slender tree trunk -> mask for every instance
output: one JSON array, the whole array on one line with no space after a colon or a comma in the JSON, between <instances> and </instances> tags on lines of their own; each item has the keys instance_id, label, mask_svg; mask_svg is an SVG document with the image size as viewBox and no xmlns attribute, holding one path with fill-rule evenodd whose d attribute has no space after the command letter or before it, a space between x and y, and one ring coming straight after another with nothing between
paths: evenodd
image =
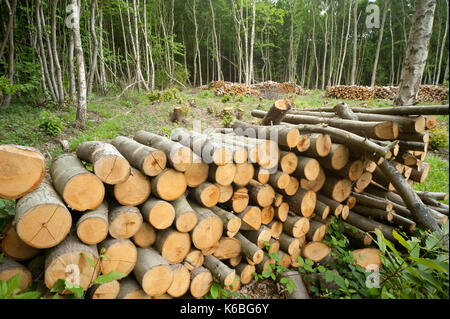
<instances>
[{"instance_id":1,"label":"slender tree trunk","mask_svg":"<svg viewBox=\"0 0 450 319\"><path fill-rule=\"evenodd\" d=\"M47 61L48 61L45 51L42 36L42 27L40 13L40 8L41 2L40 0L36 0L36 6L35 10L36 20L36 35L38 47L38 53L40 61L43 71L44 77L47 83L50 94L53 101L57 101L57 96L55 91L55 87L54 87L50 78Z\"/></svg>"},{"instance_id":2,"label":"slender tree trunk","mask_svg":"<svg viewBox=\"0 0 450 319\"><path fill-rule=\"evenodd\" d=\"M56 99L53 101L58 102L60 101L58 86L57 83L55 79L55 59L54 59L52 47L49 35L46 29L45 19L42 6L40 6L40 12L41 21L44 32L47 48L49 60L49 65L50 71L49 73L51 82L54 89Z\"/></svg>"},{"instance_id":3,"label":"slender tree trunk","mask_svg":"<svg viewBox=\"0 0 450 319\"><path fill-rule=\"evenodd\" d=\"M341 81L342 74L344 66L344 64L346 56L347 46L350 29L351 21L351 16L352 0L350 0L349 7L348 18L348 22L346 35L344 43L343 55L342 56L340 70L339 72L337 84L340 85ZM354 0L357 1L359 0Z\"/></svg>"},{"instance_id":4,"label":"slender tree trunk","mask_svg":"<svg viewBox=\"0 0 450 319\"><path fill-rule=\"evenodd\" d=\"M128 57L127 38L124 25L122 12L119 5L119 14L121 23L122 31L122 36L124 43L125 59L126 63L128 80L127 79L128 84L131 80L131 74L129 62Z\"/></svg>"},{"instance_id":5,"label":"slender tree trunk","mask_svg":"<svg viewBox=\"0 0 450 319\"><path fill-rule=\"evenodd\" d=\"M212 25L213 32L212 33L212 41L215 58L216 63L217 67L217 78L218 82L223 80L223 76L220 63L220 58L219 60L220 55L219 50L217 36L215 20L215 14L213 5L212 0L209 0L210 8L211 9ZM214 72L213 74L213 79L214 77Z\"/></svg>"},{"instance_id":6,"label":"slender tree trunk","mask_svg":"<svg viewBox=\"0 0 450 319\"><path fill-rule=\"evenodd\" d=\"M244 33L245 49L245 69L244 73L245 79L245 84L248 85L250 84L249 63L249 58L248 37L248 0L244 0L246 1L246 12L247 12L246 16L246 20L244 23L243 14L243 0L241 0L241 12L240 10L242 24L243 26Z\"/></svg>"},{"instance_id":7,"label":"slender tree trunk","mask_svg":"<svg viewBox=\"0 0 450 319\"><path fill-rule=\"evenodd\" d=\"M249 84L252 84L254 81L254 47L255 33L256 13L256 0L253 0L253 4L252 7L253 11L252 16L252 23L250 49L250 80Z\"/></svg>"},{"instance_id":8,"label":"slender tree trunk","mask_svg":"<svg viewBox=\"0 0 450 319\"><path fill-rule=\"evenodd\" d=\"M86 80L85 65L82 45L80 31L80 9L77 3L77 0L71 0L71 4L73 9L73 22L72 27L74 38L74 50L76 58L77 66L78 94L78 101L76 119L76 128L80 129L85 127L86 123L87 99L87 91Z\"/></svg>"},{"instance_id":9,"label":"slender tree trunk","mask_svg":"<svg viewBox=\"0 0 450 319\"><path fill-rule=\"evenodd\" d=\"M15 26L14 20L17 4L17 0L13 0L12 2L9 16L9 20L12 21L11 26L7 36L8 38L8 72L7 77L11 85L14 84L14 24ZM12 94L7 94L4 99L1 105L3 107L9 107L12 98ZM8 25L10 24L8 21Z\"/></svg>"},{"instance_id":10,"label":"slender tree trunk","mask_svg":"<svg viewBox=\"0 0 450 319\"><path fill-rule=\"evenodd\" d=\"M73 62L74 54L74 37L72 32L71 31L69 38L69 50L68 54L69 74L69 95L71 100L73 101L75 100L76 90L75 78L74 61Z\"/></svg>"},{"instance_id":11,"label":"slender tree trunk","mask_svg":"<svg viewBox=\"0 0 450 319\"><path fill-rule=\"evenodd\" d=\"M100 33L99 42L99 47L100 69L100 79L101 87L103 94L105 94L107 90L107 84L105 66L104 60L103 41L103 6L104 0L100 0L99 7L99 35ZM113 28L113 26L110 27Z\"/></svg>"},{"instance_id":12,"label":"slender tree trunk","mask_svg":"<svg viewBox=\"0 0 450 319\"><path fill-rule=\"evenodd\" d=\"M353 16L354 20L353 25L354 23L353 38L353 59L351 75L351 85L355 85L356 81L356 77L357 57L357 47L358 27L358 0L355 0L354 12Z\"/></svg>"},{"instance_id":13,"label":"slender tree trunk","mask_svg":"<svg viewBox=\"0 0 450 319\"><path fill-rule=\"evenodd\" d=\"M448 79L449 69L449 57L447 57L447 61L445 70L443 79L443 83Z\"/></svg>"},{"instance_id":14,"label":"slender tree trunk","mask_svg":"<svg viewBox=\"0 0 450 319\"><path fill-rule=\"evenodd\" d=\"M377 46L373 68L371 82L371 87L375 87L377 69L379 58L380 51L383 38L384 29L387 12L387 11L389 4L389 0L385 0L384 3L383 15L381 25L378 43L377 42Z\"/></svg>"},{"instance_id":15,"label":"slender tree trunk","mask_svg":"<svg viewBox=\"0 0 450 319\"><path fill-rule=\"evenodd\" d=\"M89 101L89 97L92 91L92 88L94 80L95 71L97 67L98 44L98 42L95 27L95 9L97 1L98 0L91 0L90 12L91 16L90 25L90 30L94 48L93 47L93 52L91 57L92 61L89 71L88 75L87 98Z\"/></svg>"},{"instance_id":16,"label":"slender tree trunk","mask_svg":"<svg viewBox=\"0 0 450 319\"><path fill-rule=\"evenodd\" d=\"M196 54L198 58L198 67L199 81L201 87L203 85L202 72L201 53L199 46L198 29L198 27L196 15L196 0L194 0L193 3L193 13L195 32L195 38Z\"/></svg>"},{"instance_id":17,"label":"slender tree trunk","mask_svg":"<svg viewBox=\"0 0 450 319\"><path fill-rule=\"evenodd\" d=\"M322 82L321 89L323 90L325 89L325 85L326 79L325 81L326 69L327 54L328 44L328 10L325 13L325 26L324 45L324 52L322 70ZM326 1L326 7L328 8L328 1Z\"/></svg>"},{"instance_id":18,"label":"slender tree trunk","mask_svg":"<svg viewBox=\"0 0 450 319\"><path fill-rule=\"evenodd\" d=\"M314 6L312 3L312 12L313 24L312 37L313 49L315 61L315 66L316 70L315 75L315 83L313 89L317 89L318 88L319 76L319 65L318 60L316 47L315 32L315 13Z\"/></svg>"},{"instance_id":19,"label":"slender tree trunk","mask_svg":"<svg viewBox=\"0 0 450 319\"><path fill-rule=\"evenodd\" d=\"M428 48L432 32L434 13L436 6L436 0L415 0L414 11L406 55L402 70L402 74L398 91L394 100L394 105L412 105L416 103L418 93L428 55Z\"/></svg>"},{"instance_id":20,"label":"slender tree trunk","mask_svg":"<svg viewBox=\"0 0 450 319\"><path fill-rule=\"evenodd\" d=\"M331 36L330 43L330 54L329 73L327 85L330 86L332 81L332 76L334 64L334 44L335 38L334 34L336 29L335 28L335 12L334 1L331 1L331 27L330 38Z\"/></svg>"},{"instance_id":21,"label":"slender tree trunk","mask_svg":"<svg viewBox=\"0 0 450 319\"><path fill-rule=\"evenodd\" d=\"M235 29L236 33L238 48L238 82L241 83L242 79L242 71L243 57L243 53L241 35L241 21L237 19L236 12L235 3L234 5L234 0L230 0L232 5L232 8L231 8L233 16Z\"/></svg>"},{"instance_id":22,"label":"slender tree trunk","mask_svg":"<svg viewBox=\"0 0 450 319\"><path fill-rule=\"evenodd\" d=\"M394 45L395 41L394 40L394 36L392 26L392 5L391 8L389 15L390 34L391 38L391 64L390 83L392 85L394 85L395 77L395 62Z\"/></svg>"},{"instance_id":23,"label":"slender tree trunk","mask_svg":"<svg viewBox=\"0 0 450 319\"><path fill-rule=\"evenodd\" d=\"M58 94L58 102L63 104L65 94L63 84L63 77L61 67L59 61L57 46L57 41L56 18L56 9L58 0L53 0L51 4L52 8L51 19L52 41L52 51L55 64L56 74L56 78Z\"/></svg>"},{"instance_id":24,"label":"slender tree trunk","mask_svg":"<svg viewBox=\"0 0 450 319\"><path fill-rule=\"evenodd\" d=\"M449 24L449 15L448 11L449 9L448 5L448 1L445 1L446 5L446 24L444 33L441 44L441 47L439 60L437 72L435 83L435 85L439 85L441 69L443 57L447 39Z\"/></svg>"}]
</instances>

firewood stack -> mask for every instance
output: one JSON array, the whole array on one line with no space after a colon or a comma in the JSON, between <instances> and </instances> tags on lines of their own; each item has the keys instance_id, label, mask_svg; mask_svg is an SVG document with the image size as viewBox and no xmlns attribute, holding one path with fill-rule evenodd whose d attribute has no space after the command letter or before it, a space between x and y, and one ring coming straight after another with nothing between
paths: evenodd
<instances>
[{"instance_id":1,"label":"firewood stack","mask_svg":"<svg viewBox=\"0 0 450 319\"><path fill-rule=\"evenodd\" d=\"M300 86L290 82L285 82L281 83L272 81L261 82L253 84L249 86L241 83L237 83L225 81L212 81L209 88L214 90L216 96L222 96L228 94L234 96L242 95L243 96L260 96L264 93L268 91L283 94L289 94L291 93L299 95L306 95L307 93ZM203 87L206 89L209 87Z\"/></svg>"},{"instance_id":2,"label":"firewood stack","mask_svg":"<svg viewBox=\"0 0 450 319\"><path fill-rule=\"evenodd\" d=\"M0 266L0 281L21 273L23 289L33 280L38 282L46 294L58 279L72 280L74 273L79 273L79 284L91 298L153 298L202 297L208 292L214 279L234 291L253 280L253 272L260 273L275 261L263 253L266 243L271 244L271 252L278 252L282 265L296 267L299 255L320 263L330 257L330 248L322 241L331 218L339 218L354 228L344 230L355 245L364 248L372 243L371 233L378 227L393 242L392 229L413 232L416 226L409 202L402 192L395 192L399 184L386 176L385 163L390 162L397 168L404 181L423 182L428 171L427 164L423 162L427 144L425 129L427 122L421 113L442 114L443 107L427 108L413 116L365 114L341 105L335 109L342 118L335 118L334 113L322 109L321 113L295 114L287 100L277 100L269 112L253 111L254 116L263 118L259 126L236 121L231 129L205 133L176 129L170 139L141 130L132 138L120 136L109 142L84 142L77 147L76 154L65 154L53 160L47 173L44 156L33 148L11 145L0 145L0 198L17 199L15 219L2 235L2 252L6 255ZM448 218L448 207L438 202L449 194L413 192L417 198L421 198L439 222ZM126 278L102 285L91 285L94 278L114 270L126 274ZM358 117L350 121L346 116Z\"/></svg>"},{"instance_id":3,"label":"firewood stack","mask_svg":"<svg viewBox=\"0 0 450 319\"><path fill-rule=\"evenodd\" d=\"M393 100L399 87L389 86L377 86L373 87L365 86L360 86L352 85L354 86L339 85L337 86L330 86L326 88L326 97L341 99L357 99L361 100L374 99L380 99ZM421 85L419 91L418 98L418 102L440 102L448 99L448 89L449 88L431 85Z\"/></svg>"}]
</instances>

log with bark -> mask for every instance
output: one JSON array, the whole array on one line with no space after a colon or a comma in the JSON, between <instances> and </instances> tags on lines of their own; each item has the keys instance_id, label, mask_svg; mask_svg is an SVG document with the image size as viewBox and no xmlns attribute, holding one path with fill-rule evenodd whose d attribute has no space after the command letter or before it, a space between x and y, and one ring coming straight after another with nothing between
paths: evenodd
<instances>
[{"instance_id":1,"label":"log with bark","mask_svg":"<svg viewBox=\"0 0 450 319\"><path fill-rule=\"evenodd\" d=\"M126 158L111 144L97 141L87 141L89 142L84 142L78 145L76 152L78 158L86 162L92 163L94 172L104 183L111 184L116 184L123 183L130 176L130 165Z\"/></svg>"},{"instance_id":2,"label":"log with bark","mask_svg":"<svg viewBox=\"0 0 450 319\"><path fill-rule=\"evenodd\" d=\"M15 223L18 236L28 245L37 248L49 248L58 245L68 234L72 225L72 216L62 200L49 181L43 180L38 187L17 201L15 212Z\"/></svg>"},{"instance_id":3,"label":"log with bark","mask_svg":"<svg viewBox=\"0 0 450 319\"><path fill-rule=\"evenodd\" d=\"M55 159L51 165L50 172L53 185L56 190L63 199L66 204L72 209L83 212L83 211L96 209L103 201L105 194L105 188L103 183L98 177L87 170L79 159L75 155L69 154L64 154Z\"/></svg>"},{"instance_id":4,"label":"log with bark","mask_svg":"<svg viewBox=\"0 0 450 319\"><path fill-rule=\"evenodd\" d=\"M144 173L149 176L155 176L159 174L162 170L166 168L167 159L166 154L162 151L145 145L137 142L129 138L122 136L118 136L110 142L129 162L132 166L140 170Z\"/></svg>"},{"instance_id":5,"label":"log with bark","mask_svg":"<svg viewBox=\"0 0 450 319\"><path fill-rule=\"evenodd\" d=\"M135 133L134 139L138 142L145 145L149 146L162 151L166 154L167 160L171 167L175 169L180 172L185 172L191 166L193 161L193 157L191 149L171 140L161 136L141 130Z\"/></svg>"},{"instance_id":6,"label":"log with bark","mask_svg":"<svg viewBox=\"0 0 450 319\"><path fill-rule=\"evenodd\" d=\"M150 247L148 248L137 248L138 254L136 265L133 270L133 274L145 293L153 297L160 296L167 292L171 285L173 280L173 275L172 270L166 260L160 255L158 251Z\"/></svg>"},{"instance_id":7,"label":"log with bark","mask_svg":"<svg viewBox=\"0 0 450 319\"><path fill-rule=\"evenodd\" d=\"M284 115L283 121L292 124L326 124L330 126L348 131L364 137L385 140L391 140L399 137L399 127L396 122L388 121L376 121L366 122L342 119L328 118L322 118L319 116L313 116L301 115L301 116L290 114ZM255 117L261 118L266 116L267 112L257 110L253 110L251 114Z\"/></svg>"}]
</instances>

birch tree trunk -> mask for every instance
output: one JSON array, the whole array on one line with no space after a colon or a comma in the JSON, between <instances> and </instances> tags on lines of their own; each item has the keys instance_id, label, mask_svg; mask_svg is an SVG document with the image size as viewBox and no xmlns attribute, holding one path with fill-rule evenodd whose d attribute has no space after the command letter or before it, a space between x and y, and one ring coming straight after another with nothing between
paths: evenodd
<instances>
[{"instance_id":1,"label":"birch tree trunk","mask_svg":"<svg viewBox=\"0 0 450 319\"><path fill-rule=\"evenodd\" d=\"M103 44L103 6L104 0L100 0L99 7L99 36L100 34L99 41L99 47L100 69L100 81L102 92L105 94L107 90L107 86L106 75L104 59ZM111 26L111 29L113 29L113 26Z\"/></svg>"},{"instance_id":2,"label":"birch tree trunk","mask_svg":"<svg viewBox=\"0 0 450 319\"><path fill-rule=\"evenodd\" d=\"M16 9L17 4L17 0L13 0L10 10L9 14L9 18L8 25L10 25L10 29L7 35L8 39L8 72L7 76L11 85L14 83L14 20ZM4 99L1 105L3 107L9 107L12 98L12 94L7 94Z\"/></svg>"},{"instance_id":3,"label":"birch tree trunk","mask_svg":"<svg viewBox=\"0 0 450 319\"><path fill-rule=\"evenodd\" d=\"M256 13L256 0L253 0L253 4L252 6L253 10L252 19L252 24L250 48L250 77L249 84L252 84L254 80L254 60L253 62L254 56L254 47L255 33Z\"/></svg>"},{"instance_id":4,"label":"birch tree trunk","mask_svg":"<svg viewBox=\"0 0 450 319\"><path fill-rule=\"evenodd\" d=\"M354 19L353 41L353 59L351 75L351 85L355 85L356 79L357 56L357 46L358 26L358 0L355 0L354 13L353 17Z\"/></svg>"},{"instance_id":5,"label":"birch tree trunk","mask_svg":"<svg viewBox=\"0 0 450 319\"><path fill-rule=\"evenodd\" d=\"M85 65L82 45L80 31L80 9L77 3L77 0L71 0L72 12L72 28L74 39L74 51L76 59L77 67L77 82L78 92L76 122L76 129L84 128L86 124L87 98L87 91L86 80Z\"/></svg>"},{"instance_id":6,"label":"birch tree trunk","mask_svg":"<svg viewBox=\"0 0 450 319\"><path fill-rule=\"evenodd\" d=\"M63 104L64 100L64 96L63 77L59 60L58 52L57 47L57 41L56 18L56 9L58 0L53 0L51 5L52 5L51 19L52 41L52 51L55 65L56 73L56 81L58 93L58 102Z\"/></svg>"},{"instance_id":7,"label":"birch tree trunk","mask_svg":"<svg viewBox=\"0 0 450 319\"><path fill-rule=\"evenodd\" d=\"M325 85L326 63L327 58L328 40L328 11L326 11L325 14L325 26L324 45L324 52L322 70L322 82L321 89L323 90L325 89ZM328 9L328 1L326 1L326 6Z\"/></svg>"},{"instance_id":8,"label":"birch tree trunk","mask_svg":"<svg viewBox=\"0 0 450 319\"><path fill-rule=\"evenodd\" d=\"M446 24L444 33L441 44L441 48L438 66L436 78L435 85L439 85L441 69L444 51L446 44L448 32L449 24L449 15L448 11L449 9L448 5L448 1L445 1L447 10L446 11ZM445 82L445 78L444 76L444 80Z\"/></svg>"},{"instance_id":9,"label":"birch tree trunk","mask_svg":"<svg viewBox=\"0 0 450 319\"><path fill-rule=\"evenodd\" d=\"M90 27L91 36L93 41L93 47L94 45L93 52L91 58L92 63L91 63L88 75L87 96L88 101L91 93L94 80L95 71L97 67L98 44L98 41L95 29L95 9L97 1L98 0L91 0L90 13L91 14Z\"/></svg>"},{"instance_id":10,"label":"birch tree trunk","mask_svg":"<svg viewBox=\"0 0 450 319\"><path fill-rule=\"evenodd\" d=\"M384 3L383 15L381 25L378 43L377 42L377 47L376 51L374 64L372 74L371 83L371 87L374 87L376 79L377 68L378 64L380 51L383 38L384 28L386 19L387 11L389 4L389 0L385 0Z\"/></svg>"},{"instance_id":11,"label":"birch tree trunk","mask_svg":"<svg viewBox=\"0 0 450 319\"><path fill-rule=\"evenodd\" d=\"M213 32L212 34L213 40L212 38L213 49L215 52L215 59L217 67L217 78L218 82L223 80L223 76L220 63L220 57L217 37L215 19L215 14L213 5L212 0L209 0L210 8L211 9L212 25ZM213 73L213 77L214 79L214 75Z\"/></svg>"},{"instance_id":12,"label":"birch tree trunk","mask_svg":"<svg viewBox=\"0 0 450 319\"><path fill-rule=\"evenodd\" d=\"M436 6L436 0L416 0L415 2L411 28L408 43L406 55L403 65L399 89L394 99L394 105L398 106L403 105L412 105L416 103L418 93L428 55L428 48L432 32L434 13Z\"/></svg>"}]
</instances>

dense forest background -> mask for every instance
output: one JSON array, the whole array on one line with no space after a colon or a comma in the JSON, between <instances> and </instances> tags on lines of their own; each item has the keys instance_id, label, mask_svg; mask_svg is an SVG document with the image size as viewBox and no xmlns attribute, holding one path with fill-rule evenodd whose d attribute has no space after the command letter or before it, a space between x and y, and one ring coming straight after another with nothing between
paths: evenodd
<instances>
[{"instance_id":1,"label":"dense forest background","mask_svg":"<svg viewBox=\"0 0 450 319\"><path fill-rule=\"evenodd\" d=\"M215 80L249 83L269 80L295 82L307 89L324 89L327 85L348 84L375 85L398 85L409 34L414 1L367 0L92 0L82 0L80 14L80 40L85 65L88 97L92 90L105 93L109 90L136 86L146 90L161 89L171 86L203 85ZM79 52L77 40L70 30L75 0L18 0L0 0L0 91L24 97L30 97L47 92L53 101L62 101L68 97L75 99L77 68L74 58ZM448 26L448 1L438 0L434 20L433 30L426 67L422 82L428 84L444 84L448 76L449 61ZM377 13L373 5L379 8L379 21L373 20ZM379 25L369 28L367 22L374 23ZM7 37L10 31L14 37Z\"/></svg>"}]
</instances>

